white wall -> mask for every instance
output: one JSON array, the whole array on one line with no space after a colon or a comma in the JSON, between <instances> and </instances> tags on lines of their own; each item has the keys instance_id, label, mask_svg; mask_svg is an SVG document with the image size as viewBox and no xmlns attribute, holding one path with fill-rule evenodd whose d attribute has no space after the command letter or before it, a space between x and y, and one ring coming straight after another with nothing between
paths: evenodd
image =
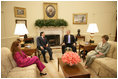
<instances>
[{"instance_id":1,"label":"white wall","mask_svg":"<svg viewBox=\"0 0 118 79\"><path fill-rule=\"evenodd\" d=\"M68 29L70 29L73 34L76 35L77 33L77 29L81 29L81 35L85 35L86 36L86 40L89 40L89 33L86 32L87 28L89 23L93 23L94 22L98 24L99 32L100 33L95 34L95 41L97 42L101 41L101 36L105 34L109 35L110 36L110 40L114 40L116 31L116 18L117 2L115 1L65 1L61 1L57 2L57 1L54 3L58 3L58 18L63 19L65 19L68 23L69 24L68 27L65 28L65 32ZM43 19L43 2L41 1L2 1L1 4L1 23L1 31L2 33L1 38L2 48L3 46L10 47L12 42L13 41L19 36L15 36L14 34L15 24L15 20L18 19L25 19L27 20L27 24L29 33L28 35L34 37L38 36L36 28L34 26L35 20L39 19ZM84 25L73 24L73 13L88 13L88 23ZM15 5L17 7L22 7L26 8L26 18L16 18L14 15L14 9Z\"/></svg>"}]
</instances>

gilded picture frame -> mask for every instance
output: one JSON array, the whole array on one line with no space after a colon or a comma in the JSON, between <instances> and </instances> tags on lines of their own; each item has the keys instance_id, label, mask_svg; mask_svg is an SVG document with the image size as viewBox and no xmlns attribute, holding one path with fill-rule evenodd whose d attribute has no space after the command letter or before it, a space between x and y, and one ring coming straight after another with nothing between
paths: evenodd
<instances>
[{"instance_id":1,"label":"gilded picture frame","mask_svg":"<svg viewBox=\"0 0 118 79\"><path fill-rule=\"evenodd\" d=\"M78 14L73 14L73 24L87 24L88 13L80 13Z\"/></svg>"},{"instance_id":2,"label":"gilded picture frame","mask_svg":"<svg viewBox=\"0 0 118 79\"><path fill-rule=\"evenodd\" d=\"M44 15L44 19L57 19L58 17L58 12L57 3L43 3L43 9Z\"/></svg>"},{"instance_id":3,"label":"gilded picture frame","mask_svg":"<svg viewBox=\"0 0 118 79\"><path fill-rule=\"evenodd\" d=\"M14 7L14 11L15 17L22 18L26 18L26 8L18 7Z\"/></svg>"}]
</instances>

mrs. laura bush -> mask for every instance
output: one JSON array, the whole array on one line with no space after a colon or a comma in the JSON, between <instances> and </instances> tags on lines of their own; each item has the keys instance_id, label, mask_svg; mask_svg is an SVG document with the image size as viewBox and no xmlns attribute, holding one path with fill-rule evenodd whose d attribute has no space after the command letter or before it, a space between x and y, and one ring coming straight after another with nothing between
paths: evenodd
<instances>
[{"instance_id":1,"label":"mrs. laura bush","mask_svg":"<svg viewBox=\"0 0 118 79\"><path fill-rule=\"evenodd\" d=\"M109 38L108 35L103 35L102 38L102 42L100 42L97 46L94 51L92 51L89 53L88 54L86 59L85 68L87 68L91 65L95 58L100 58L105 57L105 56L108 52L110 48L110 44L107 42Z\"/></svg>"}]
</instances>

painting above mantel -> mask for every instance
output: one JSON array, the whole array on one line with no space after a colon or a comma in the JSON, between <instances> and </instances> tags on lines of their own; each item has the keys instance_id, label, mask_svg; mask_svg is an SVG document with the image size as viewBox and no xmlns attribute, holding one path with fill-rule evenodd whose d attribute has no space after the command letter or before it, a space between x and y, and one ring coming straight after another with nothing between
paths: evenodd
<instances>
[{"instance_id":1,"label":"painting above mantel","mask_svg":"<svg viewBox=\"0 0 118 79\"><path fill-rule=\"evenodd\" d=\"M57 3L43 3L43 9L44 7L43 11L44 15L44 19L58 19L58 10Z\"/></svg>"}]
</instances>

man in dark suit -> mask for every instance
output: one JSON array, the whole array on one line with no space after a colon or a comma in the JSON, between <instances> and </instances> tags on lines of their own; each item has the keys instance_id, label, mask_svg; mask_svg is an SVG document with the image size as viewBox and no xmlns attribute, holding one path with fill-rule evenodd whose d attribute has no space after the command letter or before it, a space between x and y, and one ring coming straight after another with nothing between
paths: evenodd
<instances>
[{"instance_id":1,"label":"man in dark suit","mask_svg":"<svg viewBox=\"0 0 118 79\"><path fill-rule=\"evenodd\" d=\"M50 48L47 40L45 36L45 34L46 33L42 32L40 33L40 37L37 38L37 47L40 51L41 49L42 56L43 54L44 62L47 63L48 63L45 56L46 51L48 51L50 58L50 60L53 60L52 53L53 53L51 48Z\"/></svg>"},{"instance_id":2,"label":"man in dark suit","mask_svg":"<svg viewBox=\"0 0 118 79\"><path fill-rule=\"evenodd\" d=\"M65 52L65 48L67 47L71 47L73 52L76 52L76 42L74 36L70 34L70 30L68 30L67 33L68 34L64 36L64 38L62 46L62 54L66 53Z\"/></svg>"}]
</instances>

